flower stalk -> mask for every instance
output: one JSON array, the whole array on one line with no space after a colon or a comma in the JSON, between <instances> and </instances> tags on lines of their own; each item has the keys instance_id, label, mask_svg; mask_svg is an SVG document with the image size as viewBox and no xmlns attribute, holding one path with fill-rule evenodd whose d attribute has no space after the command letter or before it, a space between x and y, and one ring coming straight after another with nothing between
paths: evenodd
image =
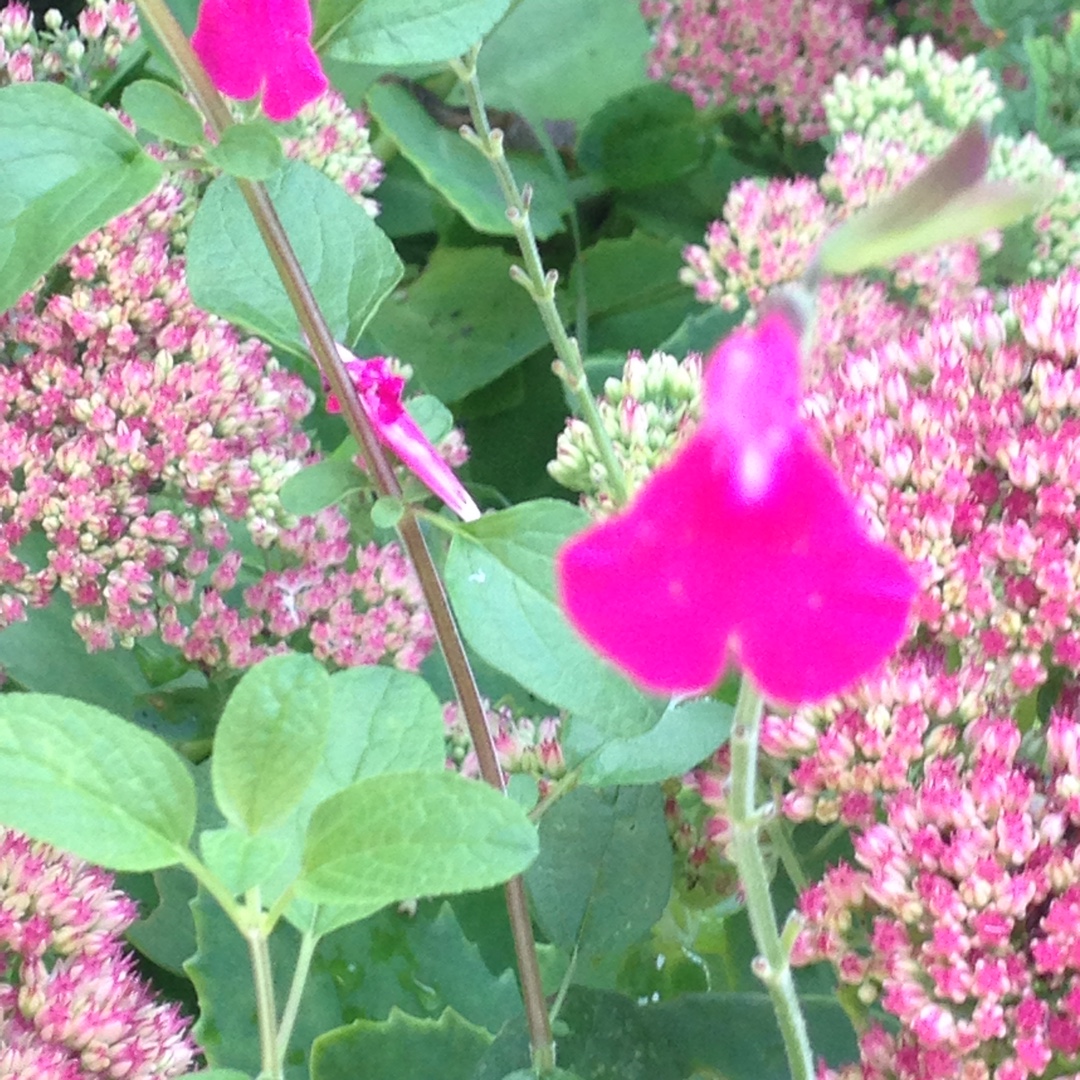
<instances>
[{"instance_id":1,"label":"flower stalk","mask_svg":"<svg viewBox=\"0 0 1080 1080\"><path fill-rule=\"evenodd\" d=\"M751 930L760 953L753 968L767 989L783 1038L792 1080L813 1080L812 1054L805 1022L794 984L790 962L790 951L797 928L796 922L789 922L782 935L776 921L765 862L759 839L761 824L757 803L758 749L760 724L764 707L763 696L744 673L736 704L731 739L730 795L728 809L731 831L730 855L736 867L745 897Z\"/></svg>"},{"instance_id":2,"label":"flower stalk","mask_svg":"<svg viewBox=\"0 0 1080 1080\"><path fill-rule=\"evenodd\" d=\"M237 179L238 187L248 206L295 311L317 365L340 404L380 496L400 499L402 492L392 466L365 411L264 184ZM505 782L471 666L441 580L416 517L407 509L396 528L418 578L461 706L468 724L483 779L498 790L505 791ZM507 907L518 963L535 1064L542 1075L554 1066L554 1051L539 972L534 938L522 881L517 877L506 885ZM210 79L164 0L138 0L141 12L171 58L216 137L234 123L227 106Z\"/></svg>"},{"instance_id":3,"label":"flower stalk","mask_svg":"<svg viewBox=\"0 0 1080 1080\"><path fill-rule=\"evenodd\" d=\"M533 300L558 358L553 370L573 394L579 412L593 434L607 478L607 486L617 507L625 504L628 497L625 476L589 386L578 341L566 332L555 302L558 273L553 270L545 272L530 219L531 189L518 187L505 155L502 130L491 128L477 77L478 44L462 59L449 64L465 90L472 123L461 128L461 135L490 162L507 206L507 215L521 252L524 268L514 266L510 276L524 287Z\"/></svg>"}]
</instances>

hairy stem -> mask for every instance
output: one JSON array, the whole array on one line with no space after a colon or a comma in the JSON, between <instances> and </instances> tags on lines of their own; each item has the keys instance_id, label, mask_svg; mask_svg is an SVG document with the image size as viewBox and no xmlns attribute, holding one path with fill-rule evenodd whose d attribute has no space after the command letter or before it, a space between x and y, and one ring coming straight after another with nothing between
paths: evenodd
<instances>
[{"instance_id":1,"label":"hairy stem","mask_svg":"<svg viewBox=\"0 0 1080 1080\"><path fill-rule=\"evenodd\" d=\"M505 156L502 130L491 129L477 77L476 63L479 50L477 45L461 60L450 63L465 91L473 126L462 128L462 135L484 155L491 165L507 206L507 215L521 252L524 269L515 267L514 279L526 289L534 301L558 359L553 368L574 396L580 414L592 432L607 478L607 487L616 505L624 505L628 496L624 471L619 462L588 383L578 342L567 333L555 302L557 271L545 272L530 219L531 190L519 188Z\"/></svg>"},{"instance_id":2,"label":"hairy stem","mask_svg":"<svg viewBox=\"0 0 1080 1080\"><path fill-rule=\"evenodd\" d=\"M731 738L730 793L728 811L731 828L730 852L744 892L751 929L759 952L754 971L766 986L782 1033L792 1080L813 1080L812 1055L805 1022L795 988L789 958L789 945L782 939L772 902L766 865L760 842L761 823L757 803L758 739L764 701L749 678L744 673L736 705Z\"/></svg>"},{"instance_id":3,"label":"hairy stem","mask_svg":"<svg viewBox=\"0 0 1080 1080\"><path fill-rule=\"evenodd\" d=\"M244 929L244 935L248 942L254 983L259 1036L261 1065L260 1080L283 1080L283 1053L278 1047L276 1006L271 963L267 938L262 923L261 897L257 888L247 894L245 911L247 924Z\"/></svg>"},{"instance_id":4,"label":"hairy stem","mask_svg":"<svg viewBox=\"0 0 1080 1080\"><path fill-rule=\"evenodd\" d=\"M401 487L337 352L336 345L264 185L239 179L238 184L293 306L316 363L341 405L350 429L362 451L370 475L381 497L401 498ZM472 739L484 781L505 792L505 782L470 663L440 577L417 519L407 509L398 525L399 535L416 573ZM142 13L180 72L216 137L233 123L229 111L163 0L138 0ZM520 880L507 885L507 904L535 1057L542 1062L551 1054L552 1041L546 1013L533 933Z\"/></svg>"},{"instance_id":5,"label":"hairy stem","mask_svg":"<svg viewBox=\"0 0 1080 1080\"><path fill-rule=\"evenodd\" d=\"M300 948L288 994L276 1036L276 1047L279 1057L284 1060L296 1020L312 962L319 938L312 930L306 930L301 937Z\"/></svg>"}]
</instances>

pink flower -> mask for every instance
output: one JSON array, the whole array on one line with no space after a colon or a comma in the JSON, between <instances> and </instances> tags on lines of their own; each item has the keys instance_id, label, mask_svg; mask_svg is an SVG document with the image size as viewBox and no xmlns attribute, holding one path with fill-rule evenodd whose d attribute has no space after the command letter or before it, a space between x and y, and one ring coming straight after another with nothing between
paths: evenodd
<instances>
[{"instance_id":1,"label":"pink flower","mask_svg":"<svg viewBox=\"0 0 1080 1080\"><path fill-rule=\"evenodd\" d=\"M839 691L884 660L902 640L916 587L900 556L867 536L849 497L813 443L799 412L799 358L796 334L783 316L772 312L755 329L739 330L717 348L705 373L703 422L670 462L654 474L628 509L573 538L556 559L559 593L572 624L602 654L647 688L665 692L696 692L716 685L732 653L768 698L789 703L814 701Z\"/></svg>"},{"instance_id":2,"label":"pink flower","mask_svg":"<svg viewBox=\"0 0 1080 1080\"><path fill-rule=\"evenodd\" d=\"M327 89L328 82L309 40L312 30L312 17L308 0L203 0L191 43L215 86L229 97L245 100L263 93L262 107L267 117L275 121L289 120Z\"/></svg>"},{"instance_id":3,"label":"pink flower","mask_svg":"<svg viewBox=\"0 0 1080 1080\"><path fill-rule=\"evenodd\" d=\"M404 379L393 373L386 358L359 359L339 343L338 352L358 392L362 407L382 442L439 498L464 521L473 521L481 516L480 510L446 462L405 408L402 401ZM340 412L340 404L334 394L329 394L326 401L327 412Z\"/></svg>"}]
</instances>

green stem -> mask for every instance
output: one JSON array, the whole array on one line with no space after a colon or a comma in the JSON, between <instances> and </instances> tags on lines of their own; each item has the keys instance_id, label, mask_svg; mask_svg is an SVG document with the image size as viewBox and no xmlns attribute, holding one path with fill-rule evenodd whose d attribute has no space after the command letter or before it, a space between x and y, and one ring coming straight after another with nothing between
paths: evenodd
<instances>
[{"instance_id":1,"label":"green stem","mask_svg":"<svg viewBox=\"0 0 1080 1080\"><path fill-rule=\"evenodd\" d=\"M530 219L531 191L519 189L504 152L502 131L491 128L477 78L477 45L461 60L451 62L451 66L464 88L473 125L462 129L462 135L484 155L491 165L507 206L507 215L521 252L524 269L515 267L514 280L525 287L534 301L558 359L554 369L573 395L580 413L593 435L606 475L608 489L616 505L624 505L628 497L625 476L588 383L578 342L566 332L555 302L555 293L558 275L554 270L545 272Z\"/></svg>"},{"instance_id":2,"label":"green stem","mask_svg":"<svg viewBox=\"0 0 1080 1080\"><path fill-rule=\"evenodd\" d=\"M300 948L289 991L278 1028L276 1043L277 1052L280 1059L284 1060L298 1013L303 993L319 938L312 930L306 930L301 937Z\"/></svg>"},{"instance_id":3,"label":"green stem","mask_svg":"<svg viewBox=\"0 0 1080 1080\"><path fill-rule=\"evenodd\" d=\"M283 1080L283 1056L278 1047L276 1007L271 963L267 938L262 923L261 897L258 888L248 891L246 898L247 924L244 929L244 935L248 942L254 983L261 1059L260 1080Z\"/></svg>"},{"instance_id":4,"label":"green stem","mask_svg":"<svg viewBox=\"0 0 1080 1080\"><path fill-rule=\"evenodd\" d=\"M789 947L782 938L776 922L765 861L759 840L761 823L756 803L759 729L764 705L763 697L744 673L736 705L731 740L730 796L728 809L731 826L730 852L744 892L751 929L759 952L753 968L768 990L783 1038L792 1080L813 1080L812 1055L804 1019L795 989L789 958Z\"/></svg>"},{"instance_id":5,"label":"green stem","mask_svg":"<svg viewBox=\"0 0 1080 1080\"><path fill-rule=\"evenodd\" d=\"M341 360L330 331L264 185L246 181L237 181L310 345L313 357L340 403L349 426L361 450L379 496L401 498L401 488ZM505 782L472 669L443 585L417 519L407 510L397 528L418 579L459 701L469 728L483 780L505 793ZM141 11L186 82L189 90L217 138L233 122L229 110L209 78L164 0L138 0ZM534 1053L543 1060L553 1045L544 1001L532 925L519 878L507 885L507 904Z\"/></svg>"}]
</instances>

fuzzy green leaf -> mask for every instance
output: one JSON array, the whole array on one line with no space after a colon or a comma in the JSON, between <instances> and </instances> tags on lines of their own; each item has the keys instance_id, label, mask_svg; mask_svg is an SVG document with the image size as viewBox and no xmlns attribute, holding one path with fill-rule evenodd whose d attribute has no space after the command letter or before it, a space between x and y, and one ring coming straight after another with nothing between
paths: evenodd
<instances>
[{"instance_id":1,"label":"fuzzy green leaf","mask_svg":"<svg viewBox=\"0 0 1080 1080\"><path fill-rule=\"evenodd\" d=\"M270 179L285 162L284 152L279 138L268 122L258 120L247 123L232 125L224 131L218 144L207 149L206 157L227 174L245 179L260 181Z\"/></svg>"},{"instance_id":2,"label":"fuzzy green leaf","mask_svg":"<svg viewBox=\"0 0 1080 1080\"><path fill-rule=\"evenodd\" d=\"M315 33L317 47L333 59L370 65L391 66L435 63L460 56L483 37L507 10L510 0L324 0L318 6Z\"/></svg>"},{"instance_id":3,"label":"fuzzy green leaf","mask_svg":"<svg viewBox=\"0 0 1080 1080\"><path fill-rule=\"evenodd\" d=\"M670 704L650 731L627 737L610 737L583 718L575 720L564 743L564 752L570 761L582 760L582 781L594 786L651 783L681 775L707 758L729 738L733 716L732 706L710 698Z\"/></svg>"},{"instance_id":4,"label":"fuzzy green leaf","mask_svg":"<svg viewBox=\"0 0 1080 1080\"><path fill-rule=\"evenodd\" d=\"M138 127L158 137L183 146L199 146L205 143L203 123L196 109L173 88L153 79L142 79L125 87L121 101L122 109L135 123Z\"/></svg>"},{"instance_id":5,"label":"fuzzy green leaf","mask_svg":"<svg viewBox=\"0 0 1080 1080\"><path fill-rule=\"evenodd\" d=\"M164 742L97 706L53 695L12 693L0 696L0 822L107 868L118 870L151 870L177 863L195 828L195 786L183 762Z\"/></svg>"},{"instance_id":6,"label":"fuzzy green leaf","mask_svg":"<svg viewBox=\"0 0 1080 1080\"><path fill-rule=\"evenodd\" d=\"M161 165L143 151L132 134L113 117L56 83L17 83L0 89L0 229L0 313L9 307L76 242L135 204L155 187L162 175Z\"/></svg>"},{"instance_id":7,"label":"fuzzy green leaf","mask_svg":"<svg viewBox=\"0 0 1080 1080\"><path fill-rule=\"evenodd\" d=\"M387 774L362 780L322 803L312 815L303 860L303 873L297 884L297 894L314 901L347 904L355 912L373 912L389 903L413 897L478 890L504 881L527 867L537 853L536 831L520 807L487 785L448 772Z\"/></svg>"},{"instance_id":8,"label":"fuzzy green leaf","mask_svg":"<svg viewBox=\"0 0 1080 1080\"><path fill-rule=\"evenodd\" d=\"M283 820L299 802L322 760L330 721L330 677L319 663L307 654L273 655L248 671L233 691L218 726L210 767L215 798L227 821L254 834Z\"/></svg>"},{"instance_id":9,"label":"fuzzy green leaf","mask_svg":"<svg viewBox=\"0 0 1080 1080\"><path fill-rule=\"evenodd\" d=\"M373 313L401 276L402 267L390 241L365 212L338 184L304 163L289 161L265 185L287 232L301 266L336 339L347 345L355 341ZM247 328L281 346L306 353L296 315L234 178L220 177L209 186L192 225L187 248L187 282L197 305Z\"/></svg>"}]
</instances>

